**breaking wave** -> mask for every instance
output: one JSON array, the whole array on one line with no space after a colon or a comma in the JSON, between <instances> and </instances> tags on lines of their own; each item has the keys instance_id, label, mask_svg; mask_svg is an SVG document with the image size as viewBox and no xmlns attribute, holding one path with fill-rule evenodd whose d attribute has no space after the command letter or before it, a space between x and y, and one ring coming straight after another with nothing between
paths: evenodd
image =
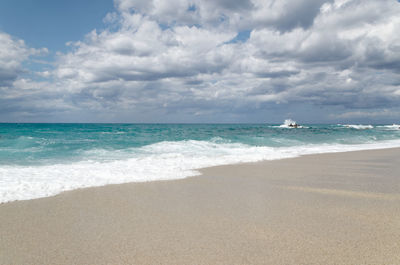
<instances>
[{"instance_id":1,"label":"breaking wave","mask_svg":"<svg viewBox=\"0 0 400 265\"><path fill-rule=\"evenodd\" d=\"M180 179L200 174L198 169L212 166L266 160L272 160L295 157L310 154L326 153L396 147L400 147L400 140L383 141L378 143L370 143L355 145L327 144L312 144L290 147L279 147L253 146L240 143L224 143L217 139L210 141L198 141L194 140L178 141L166 141L130 149L115 156L114 151L99 149L92 149L88 160L59 164L29 166L15 165L0 165L0 202L6 202L16 200L23 200L50 196L73 189L131 182L139 182ZM96 153L102 157L113 157L113 160L95 160Z\"/></svg>"}]
</instances>

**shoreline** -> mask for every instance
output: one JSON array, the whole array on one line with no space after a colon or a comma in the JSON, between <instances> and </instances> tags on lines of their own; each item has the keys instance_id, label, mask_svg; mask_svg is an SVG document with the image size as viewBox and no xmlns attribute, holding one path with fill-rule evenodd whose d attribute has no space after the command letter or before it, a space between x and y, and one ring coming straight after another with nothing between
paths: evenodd
<instances>
[{"instance_id":1,"label":"shoreline","mask_svg":"<svg viewBox=\"0 0 400 265\"><path fill-rule=\"evenodd\" d=\"M66 192L72 192L76 190L81 190L95 188L103 187L111 185L121 185L135 183L143 183L171 181L175 181L190 178L202 177L203 173L202 172L210 168L221 167L227 167L239 165L255 164L260 163L277 161L289 159L294 159L309 156L316 156L329 154L333 154L353 152L361 152L368 151L381 150L400 149L400 146L396 146L380 147L372 146L364 149L360 149L350 150L352 149L335 151L330 150L326 152L316 153L306 153L291 157L286 157L270 159L266 159L258 161L250 162L243 162L224 164L191 169L191 171L198 172L198 174L189 176L171 179L159 179L144 181L131 181L116 183L112 183L102 184L94 186L88 186L80 187L64 190L58 193L46 196L32 198L26 199L18 199L1 202L0 200L0 205L5 204L21 201L27 201L41 199L50 198L58 196ZM353 145L349 145L348 148L352 146Z\"/></svg>"},{"instance_id":2,"label":"shoreline","mask_svg":"<svg viewBox=\"0 0 400 265\"><path fill-rule=\"evenodd\" d=\"M394 255L400 251L400 196L400 148L383 149L307 155L286 159L218 166L200 169L203 175L175 180L117 184L73 190L50 197L0 204L0 264L72 264L138 263L143 264L364 264L400 264L400 257Z\"/></svg>"}]
</instances>

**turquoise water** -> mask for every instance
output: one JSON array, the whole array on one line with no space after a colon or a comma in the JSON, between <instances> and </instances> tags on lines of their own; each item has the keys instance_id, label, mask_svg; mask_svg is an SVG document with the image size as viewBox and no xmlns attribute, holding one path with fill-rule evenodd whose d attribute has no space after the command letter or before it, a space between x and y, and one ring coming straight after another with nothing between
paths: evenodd
<instances>
[{"instance_id":1,"label":"turquoise water","mask_svg":"<svg viewBox=\"0 0 400 265\"><path fill-rule=\"evenodd\" d=\"M0 124L0 202L18 199L27 199L53 195L62 191L76 188L134 181L149 181L163 179L174 179L197 175L196 169L207 166L293 157L305 154L395 147L400 146L400 131L398 125L386 125L358 126L310 124L298 129L287 128L278 124Z\"/></svg>"},{"instance_id":2,"label":"turquoise water","mask_svg":"<svg viewBox=\"0 0 400 265\"><path fill-rule=\"evenodd\" d=\"M207 141L219 143L240 143L252 146L261 146L280 147L297 146L309 144L354 144L373 143L388 140L400 139L400 130L392 129L378 125L371 129L359 129L349 128L339 125L309 125L304 129L292 129L282 128L277 124L265 125L261 124L0 124L0 165L10 164L15 165L33 165L51 163L62 163L87 159L97 159L90 156L87 151L95 149L102 149L110 151L121 151L165 141L182 141L186 140ZM98 159L103 160L108 158L99 156Z\"/></svg>"}]
</instances>

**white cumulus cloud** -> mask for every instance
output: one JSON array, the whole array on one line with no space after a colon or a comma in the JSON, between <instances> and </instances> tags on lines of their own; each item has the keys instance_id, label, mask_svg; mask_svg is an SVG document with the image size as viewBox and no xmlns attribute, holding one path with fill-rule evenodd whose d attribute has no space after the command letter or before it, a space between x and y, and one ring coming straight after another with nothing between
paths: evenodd
<instances>
[{"instance_id":1,"label":"white cumulus cloud","mask_svg":"<svg viewBox=\"0 0 400 265\"><path fill-rule=\"evenodd\" d=\"M111 121L189 121L193 118L199 121L210 119L237 121L248 121L249 117L271 113L283 116L295 106L299 108L298 115L307 115L308 111L316 112L311 115L319 120L359 117L365 110L382 108L395 111L400 102L400 3L394 0L295 0L244 0L171 0L115 0L115 11L105 16L106 29L99 31L93 30L81 41L69 43L70 50L58 56L53 70L40 74L46 81L23 80L18 79L21 64L32 52L22 41L12 39L8 34L0 34L0 48L5 45L4 49L0 49L0 85L10 87L36 87L35 93L25 99L14 94L15 101L7 101L8 111L18 111L16 104L30 107L31 111L39 111L44 108L31 102L40 103L40 90L46 98L49 108L53 106L62 117L74 117L79 110L84 110L88 118L98 119L105 111ZM29 97L31 104L23 104ZM1 50L10 51L3 54Z\"/></svg>"}]
</instances>

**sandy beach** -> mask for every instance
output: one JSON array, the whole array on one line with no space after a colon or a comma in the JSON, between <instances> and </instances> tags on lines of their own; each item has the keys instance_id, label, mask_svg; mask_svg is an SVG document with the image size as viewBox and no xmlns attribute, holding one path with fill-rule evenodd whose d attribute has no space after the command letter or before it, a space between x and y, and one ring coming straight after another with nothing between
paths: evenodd
<instances>
[{"instance_id":1,"label":"sandy beach","mask_svg":"<svg viewBox=\"0 0 400 265\"><path fill-rule=\"evenodd\" d=\"M378 150L304 156L298 158L209 168L201 170L204 175L181 180L126 184L84 189L66 192L54 197L0 204L0 264L331 264L400 264L400 149Z\"/></svg>"}]
</instances>

